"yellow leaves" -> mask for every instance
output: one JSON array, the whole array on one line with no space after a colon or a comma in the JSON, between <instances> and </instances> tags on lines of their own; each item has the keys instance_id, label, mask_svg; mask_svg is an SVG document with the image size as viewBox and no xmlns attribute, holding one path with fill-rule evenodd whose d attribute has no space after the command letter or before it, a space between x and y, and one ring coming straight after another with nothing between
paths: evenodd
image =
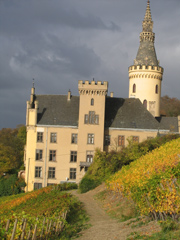
<instances>
[{"instance_id":1,"label":"yellow leaves","mask_svg":"<svg viewBox=\"0 0 180 240\"><path fill-rule=\"evenodd\" d=\"M176 139L169 142L159 148L135 161L130 164L130 166L125 166L108 181L107 187L111 190L123 194L132 198L141 209L142 212L149 212L153 210L157 212L161 212L172 213L180 211L180 187L177 182L177 178L179 177L179 174L175 174L179 171L180 156L179 158L180 148L180 139ZM147 195L147 199L143 198Z\"/></svg>"}]
</instances>

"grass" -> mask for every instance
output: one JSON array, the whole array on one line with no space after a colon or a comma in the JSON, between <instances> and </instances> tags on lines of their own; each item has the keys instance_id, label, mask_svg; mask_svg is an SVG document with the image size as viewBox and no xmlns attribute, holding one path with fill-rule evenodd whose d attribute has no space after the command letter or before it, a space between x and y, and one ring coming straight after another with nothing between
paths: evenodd
<instances>
[{"instance_id":1,"label":"grass","mask_svg":"<svg viewBox=\"0 0 180 240\"><path fill-rule=\"evenodd\" d=\"M96 195L95 198L100 201L103 207L106 211L110 217L117 219L119 222L123 222L136 217L136 219L139 215L139 214L132 201L128 201L130 200L124 198L124 199L119 200L119 197L116 195L112 195L108 190L104 190Z\"/></svg>"},{"instance_id":2,"label":"grass","mask_svg":"<svg viewBox=\"0 0 180 240\"><path fill-rule=\"evenodd\" d=\"M125 200L121 199L121 201L114 195L106 190L104 190L96 195L95 198L100 201L101 204L106 211L112 218L116 218L118 221L123 222L127 221L126 225L130 227L134 231L128 236L127 240L145 239L146 240L179 240L180 238L180 223L175 222L171 219L164 221L159 222L161 228L161 232L154 233L153 232L151 236L143 234L142 234L138 231L136 229L144 226L148 228L148 224L151 220L150 218L141 216L140 217L132 202L130 206L128 200ZM150 234L150 231L147 231L147 234Z\"/></svg>"},{"instance_id":3,"label":"grass","mask_svg":"<svg viewBox=\"0 0 180 240\"><path fill-rule=\"evenodd\" d=\"M61 234L57 239L62 240L66 240L75 239L79 236L81 231L90 227L90 224L88 224L89 218L84 210L81 202L79 202L76 198L75 202L76 201L74 205L70 208L70 211L66 219L68 223ZM75 197L74 198L75 200Z\"/></svg>"}]
</instances>

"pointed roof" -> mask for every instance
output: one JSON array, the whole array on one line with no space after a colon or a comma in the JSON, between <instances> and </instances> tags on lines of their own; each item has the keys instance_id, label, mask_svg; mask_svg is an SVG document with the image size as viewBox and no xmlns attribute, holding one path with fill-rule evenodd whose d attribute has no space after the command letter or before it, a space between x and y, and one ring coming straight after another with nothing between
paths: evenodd
<instances>
[{"instance_id":1,"label":"pointed roof","mask_svg":"<svg viewBox=\"0 0 180 240\"><path fill-rule=\"evenodd\" d=\"M147 3L146 11L144 19L142 22L142 31L140 35L140 44L136 58L134 62L134 65L158 66L159 65L158 62L154 45L155 34L153 32L153 23L151 13L150 5L150 1L148 0Z\"/></svg>"},{"instance_id":2,"label":"pointed roof","mask_svg":"<svg viewBox=\"0 0 180 240\"><path fill-rule=\"evenodd\" d=\"M144 21L152 21L151 13L150 6L150 1L148 0L147 4L146 13L145 14Z\"/></svg>"}]
</instances>

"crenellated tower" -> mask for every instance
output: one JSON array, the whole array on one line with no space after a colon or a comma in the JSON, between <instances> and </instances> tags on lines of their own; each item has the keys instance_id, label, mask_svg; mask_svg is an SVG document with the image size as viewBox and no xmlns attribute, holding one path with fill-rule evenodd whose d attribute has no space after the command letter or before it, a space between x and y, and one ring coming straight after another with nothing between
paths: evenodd
<instances>
[{"instance_id":1,"label":"crenellated tower","mask_svg":"<svg viewBox=\"0 0 180 240\"><path fill-rule=\"evenodd\" d=\"M161 84L163 73L163 68L159 66L159 62L157 59L155 48L154 46L155 34L153 31L153 23L151 15L150 5L150 1L148 0L147 5L146 11L144 19L142 23L142 31L140 34L140 45L137 54L136 58L133 65L129 67L129 98L139 98L143 104L155 118L160 116L160 106L161 88Z\"/></svg>"},{"instance_id":2,"label":"crenellated tower","mask_svg":"<svg viewBox=\"0 0 180 240\"><path fill-rule=\"evenodd\" d=\"M104 151L104 137L105 115L105 106L106 98L108 90L108 82L103 82L99 81L95 82L94 80L90 82L88 81L83 82L81 79L78 83L79 95L80 95L79 100L79 112L78 135L78 157L77 164L81 167L77 169L77 179L81 179L85 173L86 169L90 166L96 149L98 148Z\"/></svg>"}]
</instances>

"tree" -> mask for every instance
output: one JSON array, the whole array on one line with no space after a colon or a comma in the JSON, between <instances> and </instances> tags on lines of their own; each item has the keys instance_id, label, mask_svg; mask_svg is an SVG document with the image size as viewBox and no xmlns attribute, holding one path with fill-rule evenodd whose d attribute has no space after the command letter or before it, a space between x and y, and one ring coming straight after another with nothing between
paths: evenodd
<instances>
[{"instance_id":1,"label":"tree","mask_svg":"<svg viewBox=\"0 0 180 240\"><path fill-rule=\"evenodd\" d=\"M21 126L21 127L15 129L5 128L1 130L0 131L0 176L2 176L4 172L5 173L12 173L13 171L17 171L22 165L23 163L24 147L26 139L26 130L25 126Z\"/></svg>"},{"instance_id":2,"label":"tree","mask_svg":"<svg viewBox=\"0 0 180 240\"><path fill-rule=\"evenodd\" d=\"M161 103L160 107L161 111L161 115L164 115L168 117L178 117L176 116L180 115L180 100L179 100L176 98L170 98L170 97L166 95L166 96L161 97Z\"/></svg>"}]
</instances>

